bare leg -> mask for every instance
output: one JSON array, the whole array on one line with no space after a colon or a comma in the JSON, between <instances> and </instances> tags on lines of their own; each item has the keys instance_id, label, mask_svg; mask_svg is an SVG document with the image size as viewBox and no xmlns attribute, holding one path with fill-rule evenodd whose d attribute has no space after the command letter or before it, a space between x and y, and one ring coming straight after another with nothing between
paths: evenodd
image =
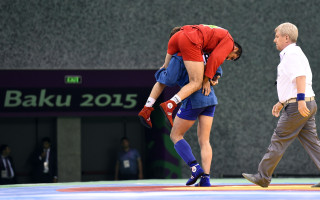
<instances>
[{"instance_id":1,"label":"bare leg","mask_svg":"<svg viewBox=\"0 0 320 200\"><path fill-rule=\"evenodd\" d=\"M186 120L178 117L179 116L176 116L171 131L170 137L173 143L176 144L179 140L183 139L184 135L189 128L193 125L195 121L190 120Z\"/></svg>"},{"instance_id":2,"label":"bare leg","mask_svg":"<svg viewBox=\"0 0 320 200\"><path fill-rule=\"evenodd\" d=\"M203 80L204 68L204 63L202 62L190 61L184 61L185 66L187 70L189 78L189 83L182 87L180 91L169 100L160 104L160 108L166 118L165 119L169 126L173 126L173 123L172 114L178 103L179 103L193 93L200 89L201 89Z\"/></svg>"},{"instance_id":3,"label":"bare leg","mask_svg":"<svg viewBox=\"0 0 320 200\"><path fill-rule=\"evenodd\" d=\"M199 178L205 173L209 173L210 172L205 172L197 162L192 152L192 150L190 146L183 138L184 135L189 128L194 124L195 120L186 120L182 119L177 116L175 121L174 122L172 130L170 135L171 139L175 145L174 146L174 147L176 151L184 161L190 168L191 170L191 178L187 181L186 185L190 185L194 184L197 180ZM209 185L210 187L210 182L208 178L204 178L205 182L202 186ZM208 170L210 171L210 165ZM208 165L207 163L204 164Z\"/></svg>"},{"instance_id":4,"label":"bare leg","mask_svg":"<svg viewBox=\"0 0 320 200\"><path fill-rule=\"evenodd\" d=\"M167 85L165 85L161 83L157 82L153 87L152 89L149 97L151 97L155 99L156 100L160 95L163 91L166 86Z\"/></svg>"},{"instance_id":5,"label":"bare leg","mask_svg":"<svg viewBox=\"0 0 320 200\"><path fill-rule=\"evenodd\" d=\"M152 125L150 117L152 111L154 110L153 105L157 99L163 91L166 86L166 85L157 82L153 87L150 93L150 95L145 105L138 115L142 124L146 127L148 128L152 128Z\"/></svg>"},{"instance_id":6,"label":"bare leg","mask_svg":"<svg viewBox=\"0 0 320 200\"><path fill-rule=\"evenodd\" d=\"M212 159L212 150L209 139L210 137L211 130L213 119L213 117L206 116L204 115L200 115L199 117L198 130L197 129L198 135L198 139L201 151L201 157L202 167L205 173L206 174L210 174L211 163Z\"/></svg>"},{"instance_id":7,"label":"bare leg","mask_svg":"<svg viewBox=\"0 0 320 200\"><path fill-rule=\"evenodd\" d=\"M189 78L189 83L182 87L180 91L176 94L181 98L179 99L183 100L189 96L196 91L200 89L201 89L202 85L204 70L204 64L203 62L189 61L184 61L185 66L187 70Z\"/></svg>"}]
</instances>

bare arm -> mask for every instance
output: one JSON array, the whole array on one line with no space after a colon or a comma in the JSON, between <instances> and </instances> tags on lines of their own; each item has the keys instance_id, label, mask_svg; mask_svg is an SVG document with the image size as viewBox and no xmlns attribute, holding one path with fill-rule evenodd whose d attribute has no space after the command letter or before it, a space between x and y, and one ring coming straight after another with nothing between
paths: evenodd
<instances>
[{"instance_id":1,"label":"bare arm","mask_svg":"<svg viewBox=\"0 0 320 200\"><path fill-rule=\"evenodd\" d=\"M306 76L298 76L300 77L296 77L297 91L297 93L305 93L306 83Z\"/></svg>"},{"instance_id":2,"label":"bare arm","mask_svg":"<svg viewBox=\"0 0 320 200\"><path fill-rule=\"evenodd\" d=\"M167 53L165 59L165 61L162 67L167 68L172 57L173 56Z\"/></svg>"},{"instance_id":3,"label":"bare arm","mask_svg":"<svg viewBox=\"0 0 320 200\"><path fill-rule=\"evenodd\" d=\"M306 76L300 76L296 78L297 90L298 95L300 93L305 93L306 83ZM310 110L307 108L306 103L304 100L300 100L299 102L298 100L298 109L300 113L303 117L307 117L310 113Z\"/></svg>"}]
</instances>

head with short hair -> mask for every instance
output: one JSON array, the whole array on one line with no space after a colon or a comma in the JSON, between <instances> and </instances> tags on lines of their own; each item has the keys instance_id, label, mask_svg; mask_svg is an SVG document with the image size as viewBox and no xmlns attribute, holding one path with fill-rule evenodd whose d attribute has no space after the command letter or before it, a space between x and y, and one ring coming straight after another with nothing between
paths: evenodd
<instances>
[{"instance_id":1,"label":"head with short hair","mask_svg":"<svg viewBox=\"0 0 320 200\"><path fill-rule=\"evenodd\" d=\"M235 61L239 59L241 57L242 53L242 47L236 42L234 42L234 46L233 50L229 53L226 59L228 60L232 60Z\"/></svg>"},{"instance_id":2,"label":"head with short hair","mask_svg":"<svg viewBox=\"0 0 320 200\"><path fill-rule=\"evenodd\" d=\"M296 42L298 37L298 30L296 26L290 23L286 22L286 23L281 24L276 28L275 29L275 38L273 42L277 45L276 46L277 50L281 51L291 44Z\"/></svg>"},{"instance_id":3,"label":"head with short hair","mask_svg":"<svg viewBox=\"0 0 320 200\"><path fill-rule=\"evenodd\" d=\"M283 23L276 27L274 31L275 31L276 34L277 32L281 35L283 36L287 35L291 41L291 42L296 43L298 38L298 29L294 24L288 22L284 23Z\"/></svg>"},{"instance_id":4,"label":"head with short hair","mask_svg":"<svg viewBox=\"0 0 320 200\"><path fill-rule=\"evenodd\" d=\"M130 147L130 143L128 138L124 136L124 137L121 138L121 145L123 149L128 150Z\"/></svg>"},{"instance_id":5,"label":"head with short hair","mask_svg":"<svg viewBox=\"0 0 320 200\"><path fill-rule=\"evenodd\" d=\"M174 27L171 31L170 34L170 38L176 33L181 30L182 27L180 26L176 26L178 27Z\"/></svg>"},{"instance_id":6,"label":"head with short hair","mask_svg":"<svg viewBox=\"0 0 320 200\"><path fill-rule=\"evenodd\" d=\"M120 142L123 142L125 140L129 141L129 139L125 136L121 138Z\"/></svg>"},{"instance_id":7,"label":"head with short hair","mask_svg":"<svg viewBox=\"0 0 320 200\"><path fill-rule=\"evenodd\" d=\"M237 60L241 57L242 53L242 47L241 47L239 43L238 45L238 43L234 41L235 48L236 46L238 49L236 52L236 54L239 56L235 59L233 60L236 61Z\"/></svg>"},{"instance_id":8,"label":"head with short hair","mask_svg":"<svg viewBox=\"0 0 320 200\"><path fill-rule=\"evenodd\" d=\"M8 145L4 144L3 143L0 147L0 154L6 156L10 154L10 149Z\"/></svg>"},{"instance_id":9,"label":"head with short hair","mask_svg":"<svg viewBox=\"0 0 320 200\"><path fill-rule=\"evenodd\" d=\"M42 144L43 148L48 149L51 147L51 141L49 137L46 137L42 138Z\"/></svg>"},{"instance_id":10,"label":"head with short hair","mask_svg":"<svg viewBox=\"0 0 320 200\"><path fill-rule=\"evenodd\" d=\"M46 142L51 143L51 139L48 137L44 137L43 139L42 137L42 142Z\"/></svg>"}]
</instances>

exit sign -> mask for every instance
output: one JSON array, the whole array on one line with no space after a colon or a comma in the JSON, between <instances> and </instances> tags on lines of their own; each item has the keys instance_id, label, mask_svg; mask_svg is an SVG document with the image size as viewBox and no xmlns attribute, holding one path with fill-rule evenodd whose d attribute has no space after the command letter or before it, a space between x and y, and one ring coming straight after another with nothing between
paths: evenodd
<instances>
[{"instance_id":1,"label":"exit sign","mask_svg":"<svg viewBox=\"0 0 320 200\"><path fill-rule=\"evenodd\" d=\"M65 78L65 83L68 84L81 84L82 82L82 77L79 75L66 75Z\"/></svg>"}]
</instances>

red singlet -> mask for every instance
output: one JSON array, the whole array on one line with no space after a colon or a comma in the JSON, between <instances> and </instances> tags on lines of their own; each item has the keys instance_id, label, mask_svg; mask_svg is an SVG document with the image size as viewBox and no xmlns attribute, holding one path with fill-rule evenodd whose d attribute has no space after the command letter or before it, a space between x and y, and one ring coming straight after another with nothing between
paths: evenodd
<instances>
[{"instance_id":1,"label":"red singlet","mask_svg":"<svg viewBox=\"0 0 320 200\"><path fill-rule=\"evenodd\" d=\"M212 28L208 26L204 25L187 25L182 27L180 31L173 35L169 40L167 53L172 55L180 51L184 61L196 61L200 62L204 60L202 56L203 52L211 53L210 54L206 67L205 71L205 75L210 78L213 78L218 68L224 61L227 57L233 50L234 44L233 38L226 29L218 28Z\"/></svg>"}]
</instances>

